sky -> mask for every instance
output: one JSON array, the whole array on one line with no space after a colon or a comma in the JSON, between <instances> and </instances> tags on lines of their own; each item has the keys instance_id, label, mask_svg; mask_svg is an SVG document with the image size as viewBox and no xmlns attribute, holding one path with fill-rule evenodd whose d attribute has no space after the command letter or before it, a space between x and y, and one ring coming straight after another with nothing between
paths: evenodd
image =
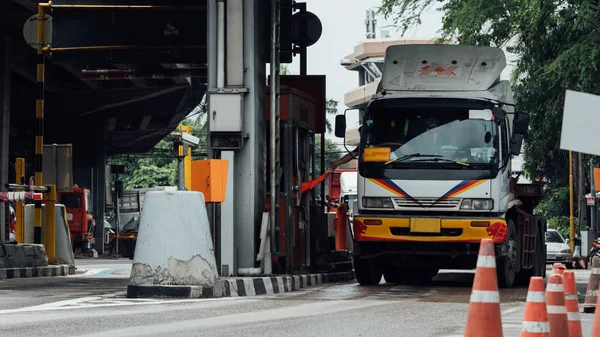
<instances>
[{"instance_id":1,"label":"sky","mask_svg":"<svg viewBox=\"0 0 600 337\"><path fill-rule=\"evenodd\" d=\"M308 75L327 75L327 97L338 101L339 114L347 108L344 104L344 94L358 86L358 75L356 71L348 71L339 62L347 55L353 52L355 45L366 39L366 29L365 22L367 9L376 9L381 4L381 0L304 0L307 4L307 10L317 15L320 19L324 30L319 41L308 49L307 68ZM440 36L438 32L441 28L441 13L431 9L422 18L422 25L406 33L404 37L409 38L432 38ZM395 27L385 27L394 23L391 19L387 21L378 15L377 20L377 38L381 37L381 30L387 30L392 37L400 37L400 33ZM358 114L354 111L348 113L347 118L348 128L358 125ZM295 58L294 62L287 67L292 74L300 74L299 59ZM328 134L327 137L337 143L343 142L332 134ZM328 116L333 125L334 116Z\"/></svg>"}]
</instances>

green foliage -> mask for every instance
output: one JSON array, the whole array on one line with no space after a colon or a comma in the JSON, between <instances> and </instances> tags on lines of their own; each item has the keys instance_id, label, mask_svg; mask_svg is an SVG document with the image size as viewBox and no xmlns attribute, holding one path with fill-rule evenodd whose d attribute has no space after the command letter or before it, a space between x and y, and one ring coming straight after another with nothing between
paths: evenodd
<instances>
[{"instance_id":1,"label":"green foliage","mask_svg":"<svg viewBox=\"0 0 600 337\"><path fill-rule=\"evenodd\" d=\"M560 232L563 237L569 237L569 233L570 223L568 206L569 196L569 187L556 187L546 192L546 193L543 199L535 210L535 214L542 214L547 218L548 228L555 229Z\"/></svg>"},{"instance_id":2,"label":"green foliage","mask_svg":"<svg viewBox=\"0 0 600 337\"><path fill-rule=\"evenodd\" d=\"M328 169L332 166L334 162L338 160L342 157L344 153L340 151L336 144L332 140L325 138L325 149L324 147L325 154L324 159L325 165L325 169L324 171ZM320 137L321 136L317 135L315 141L316 156L315 158L316 168L316 172L315 176L319 175L321 171L321 164L320 160L321 148L321 142Z\"/></svg>"},{"instance_id":3,"label":"green foliage","mask_svg":"<svg viewBox=\"0 0 600 337\"><path fill-rule=\"evenodd\" d=\"M474 0L470 1L456 0L439 1L431 0L383 0L379 11L387 17L393 17L403 31L419 23L422 12L438 3L438 9L444 12L442 39L464 44L482 45L505 47L516 54L517 60L511 77L517 106L531 115L531 133L525 142L525 170L534 176L544 176L551 185L566 185L568 178L568 153L559 149L565 89L581 91L596 94L600 94L600 37L597 33L600 10L596 1L588 0L575 1L513 0L494 1Z\"/></svg>"},{"instance_id":4,"label":"green foliage","mask_svg":"<svg viewBox=\"0 0 600 337\"><path fill-rule=\"evenodd\" d=\"M158 186L172 186L177 184L177 161L172 153L170 137L169 135L163 139L148 153L143 154L125 155L111 157L107 159L108 164L120 164L125 166L125 173L122 178L125 189L142 188L146 188ZM196 158L200 157L204 157L207 147L206 136L206 125L202 121L202 117L205 111L200 111L197 118L188 118L183 120L179 125L191 126L192 135L200 138L200 146L193 150L192 156Z\"/></svg>"}]
</instances>

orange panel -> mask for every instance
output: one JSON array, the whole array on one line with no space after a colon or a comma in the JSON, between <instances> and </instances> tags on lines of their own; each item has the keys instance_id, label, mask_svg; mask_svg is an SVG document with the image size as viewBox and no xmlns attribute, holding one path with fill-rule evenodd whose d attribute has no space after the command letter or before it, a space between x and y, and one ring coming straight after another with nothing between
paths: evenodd
<instances>
[{"instance_id":1,"label":"orange panel","mask_svg":"<svg viewBox=\"0 0 600 337\"><path fill-rule=\"evenodd\" d=\"M596 189L596 191L599 191L600 189L600 168L594 168L594 181Z\"/></svg>"},{"instance_id":2,"label":"orange panel","mask_svg":"<svg viewBox=\"0 0 600 337\"><path fill-rule=\"evenodd\" d=\"M191 169L192 173L191 180L191 190L201 192L204 194L205 200L207 202L224 202L226 195L226 188L228 169L228 160L214 159L210 159L208 160L200 160L192 161Z\"/></svg>"}]
</instances>

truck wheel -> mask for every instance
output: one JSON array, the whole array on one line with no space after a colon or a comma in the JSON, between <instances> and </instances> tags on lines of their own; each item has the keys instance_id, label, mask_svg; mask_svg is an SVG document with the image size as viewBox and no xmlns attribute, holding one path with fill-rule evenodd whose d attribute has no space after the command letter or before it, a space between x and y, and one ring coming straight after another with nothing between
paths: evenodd
<instances>
[{"instance_id":1,"label":"truck wheel","mask_svg":"<svg viewBox=\"0 0 600 337\"><path fill-rule=\"evenodd\" d=\"M379 284L383 275L383 271L375 259L362 259L355 257L353 261L356 280L361 286L375 285Z\"/></svg>"},{"instance_id":2,"label":"truck wheel","mask_svg":"<svg viewBox=\"0 0 600 337\"><path fill-rule=\"evenodd\" d=\"M518 250L518 243L517 232L511 219L507 220L508 230L508 236L507 241L508 253L504 256L499 257L497 260L497 278L499 287L504 288L509 288L513 286L516 276L516 271L520 254Z\"/></svg>"}]
</instances>

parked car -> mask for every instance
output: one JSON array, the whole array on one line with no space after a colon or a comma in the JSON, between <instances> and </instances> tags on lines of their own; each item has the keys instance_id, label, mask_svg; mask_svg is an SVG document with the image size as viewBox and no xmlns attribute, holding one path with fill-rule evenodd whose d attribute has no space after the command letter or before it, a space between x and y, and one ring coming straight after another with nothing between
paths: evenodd
<instances>
[{"instance_id":1,"label":"parked car","mask_svg":"<svg viewBox=\"0 0 600 337\"><path fill-rule=\"evenodd\" d=\"M573 253L563 237L558 231L551 229L547 229L545 238L547 251L546 263L549 264L556 263L556 262L565 264L568 269L571 269L573 266Z\"/></svg>"}]
</instances>

